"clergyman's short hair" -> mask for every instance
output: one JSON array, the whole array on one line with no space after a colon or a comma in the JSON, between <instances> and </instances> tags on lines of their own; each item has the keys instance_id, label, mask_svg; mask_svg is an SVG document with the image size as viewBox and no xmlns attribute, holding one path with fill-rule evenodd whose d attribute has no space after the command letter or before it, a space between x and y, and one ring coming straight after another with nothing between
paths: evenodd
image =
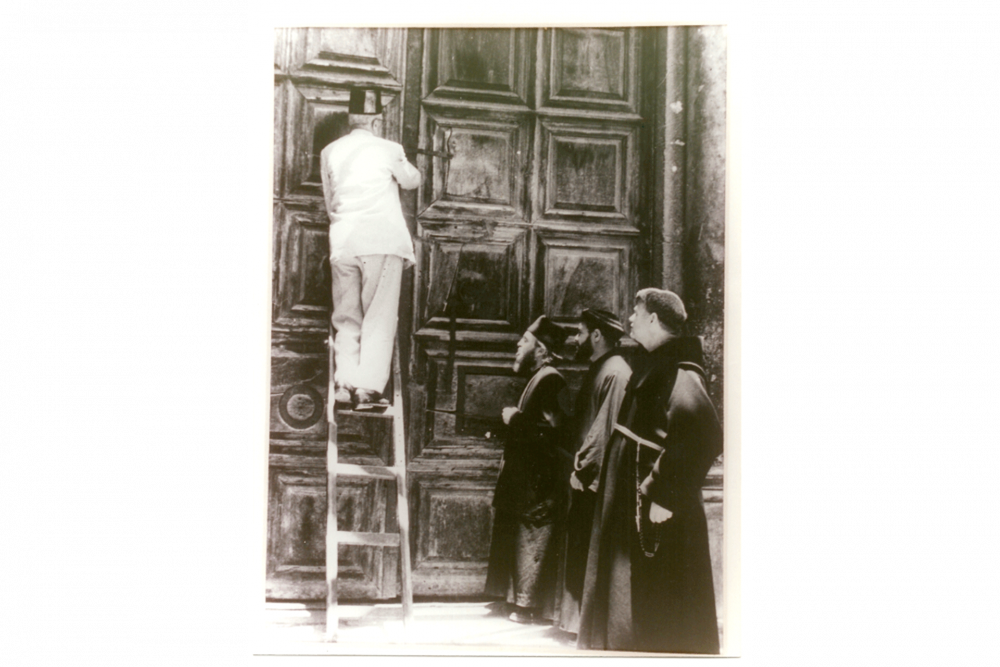
<instances>
[{"instance_id":1,"label":"clergyman's short hair","mask_svg":"<svg viewBox=\"0 0 1000 667\"><path fill-rule=\"evenodd\" d=\"M687 319L687 314L683 302L678 295L670 291L654 288L646 288L639 291L636 296L636 303L642 303L648 312L656 314L661 324L674 333L679 334L683 333L685 323Z\"/></svg>"}]
</instances>

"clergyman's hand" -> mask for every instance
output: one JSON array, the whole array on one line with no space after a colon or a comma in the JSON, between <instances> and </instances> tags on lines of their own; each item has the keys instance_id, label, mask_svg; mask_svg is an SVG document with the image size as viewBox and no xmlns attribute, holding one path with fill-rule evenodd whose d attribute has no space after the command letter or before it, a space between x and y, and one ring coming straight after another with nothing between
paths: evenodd
<instances>
[{"instance_id":1,"label":"clergyman's hand","mask_svg":"<svg viewBox=\"0 0 1000 667\"><path fill-rule=\"evenodd\" d=\"M654 502L651 502L649 516L651 522L655 524L663 523L674 515L671 511L661 506Z\"/></svg>"},{"instance_id":2,"label":"clergyman's hand","mask_svg":"<svg viewBox=\"0 0 1000 667\"><path fill-rule=\"evenodd\" d=\"M583 492L586 489L577 476L575 472L571 474L570 481L571 488L577 491Z\"/></svg>"},{"instance_id":3,"label":"clergyman's hand","mask_svg":"<svg viewBox=\"0 0 1000 667\"><path fill-rule=\"evenodd\" d=\"M502 412L503 423L508 426L513 416L519 412L518 408L514 407L505 407Z\"/></svg>"},{"instance_id":4,"label":"clergyman's hand","mask_svg":"<svg viewBox=\"0 0 1000 667\"><path fill-rule=\"evenodd\" d=\"M550 498L534 507L523 515L524 522L531 526L536 527L545 523L551 518L555 508L555 503Z\"/></svg>"}]
</instances>

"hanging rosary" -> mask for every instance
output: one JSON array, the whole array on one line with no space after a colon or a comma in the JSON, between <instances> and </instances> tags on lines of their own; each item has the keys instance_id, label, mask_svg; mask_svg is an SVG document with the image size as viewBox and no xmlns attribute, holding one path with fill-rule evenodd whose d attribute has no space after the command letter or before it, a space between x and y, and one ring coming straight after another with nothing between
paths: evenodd
<instances>
[{"instance_id":1,"label":"hanging rosary","mask_svg":"<svg viewBox=\"0 0 1000 667\"><path fill-rule=\"evenodd\" d=\"M646 557L652 558L655 554L659 545L658 539L653 542L651 552L647 545L643 529L643 513L641 488L640 467L639 465L642 445L637 442L636 447L635 469L636 473L636 522L640 545ZM651 526L654 530L656 528Z\"/></svg>"}]
</instances>

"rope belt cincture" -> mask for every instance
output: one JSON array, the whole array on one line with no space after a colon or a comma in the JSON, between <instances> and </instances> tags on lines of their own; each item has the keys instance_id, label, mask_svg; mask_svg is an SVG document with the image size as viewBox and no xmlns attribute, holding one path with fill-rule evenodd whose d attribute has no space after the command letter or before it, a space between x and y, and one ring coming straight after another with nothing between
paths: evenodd
<instances>
[{"instance_id":1,"label":"rope belt cincture","mask_svg":"<svg viewBox=\"0 0 1000 667\"><path fill-rule=\"evenodd\" d=\"M629 439L639 444L655 450L659 452L665 451L663 447L639 436L626 427L620 424L615 424L614 429L622 434Z\"/></svg>"},{"instance_id":2,"label":"rope belt cincture","mask_svg":"<svg viewBox=\"0 0 1000 667\"><path fill-rule=\"evenodd\" d=\"M665 448L637 435L626 427L617 423L614 428L628 439L637 443L636 458L636 525L640 546L645 556L650 558L654 556L659 546L659 539L654 535L652 545L649 544L643 526L643 516L642 497L640 491L641 481L639 471L640 446L644 446L659 452L663 452Z\"/></svg>"}]
</instances>

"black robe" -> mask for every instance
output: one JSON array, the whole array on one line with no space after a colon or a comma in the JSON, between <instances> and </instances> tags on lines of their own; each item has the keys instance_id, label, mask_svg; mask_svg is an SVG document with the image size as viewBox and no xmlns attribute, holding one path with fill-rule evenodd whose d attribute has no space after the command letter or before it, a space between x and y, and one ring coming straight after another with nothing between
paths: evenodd
<instances>
[{"instance_id":1,"label":"black robe","mask_svg":"<svg viewBox=\"0 0 1000 667\"><path fill-rule=\"evenodd\" d=\"M485 594L504 598L509 602L525 608L535 608L544 618L555 619L558 612L557 592L568 492L568 480L572 463L564 444L566 381L552 366L542 366L527 384L519 402L518 409L503 432L504 450L502 465L493 497L494 519Z\"/></svg>"},{"instance_id":2,"label":"black robe","mask_svg":"<svg viewBox=\"0 0 1000 667\"><path fill-rule=\"evenodd\" d=\"M581 648L697 653L719 653L719 642L707 525L700 489L714 460L722 451L722 430L715 410L707 394L700 340L696 338L675 338L636 361L618 421L635 435L665 448L661 453L617 432L606 449L587 563L577 647ZM655 526L648 519L651 500L673 512L672 518Z\"/></svg>"}]
</instances>

